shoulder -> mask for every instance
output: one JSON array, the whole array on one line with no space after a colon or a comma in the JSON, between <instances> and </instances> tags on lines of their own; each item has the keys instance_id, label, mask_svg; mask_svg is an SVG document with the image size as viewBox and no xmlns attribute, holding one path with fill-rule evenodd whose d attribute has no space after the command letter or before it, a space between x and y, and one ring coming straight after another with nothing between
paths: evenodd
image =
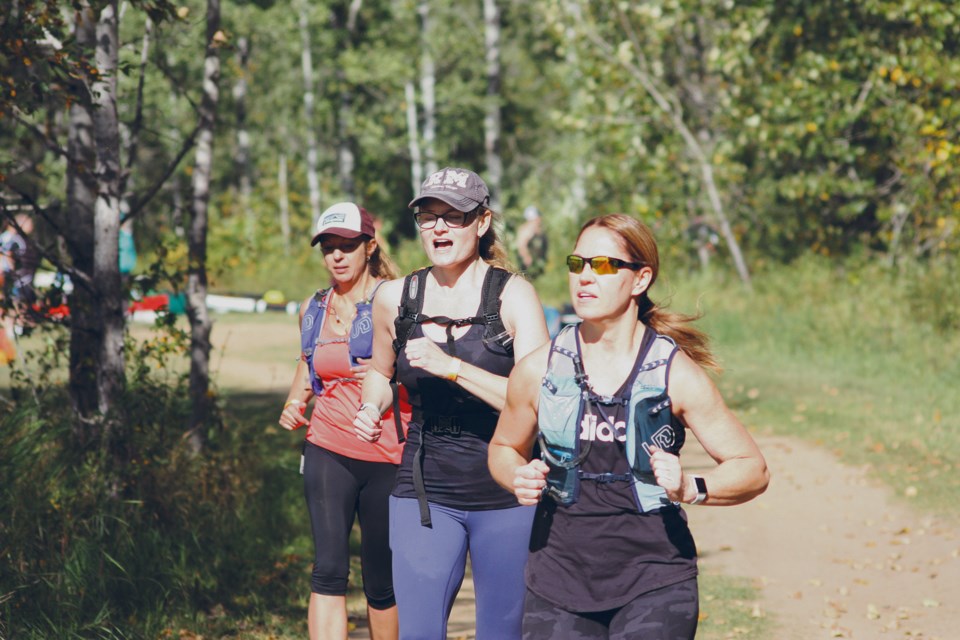
<instances>
[{"instance_id":1,"label":"shoulder","mask_svg":"<svg viewBox=\"0 0 960 640\"><path fill-rule=\"evenodd\" d=\"M401 277L396 279L385 281L378 289L374 299L374 304L379 307L383 308L388 307L395 307L399 306L402 296L405 281L405 277Z\"/></svg>"},{"instance_id":2,"label":"shoulder","mask_svg":"<svg viewBox=\"0 0 960 640\"><path fill-rule=\"evenodd\" d=\"M716 386L706 371L678 347L673 356L668 375L669 396L674 400L674 405L681 409L688 404L698 402L711 397L716 393Z\"/></svg>"},{"instance_id":3,"label":"shoulder","mask_svg":"<svg viewBox=\"0 0 960 640\"><path fill-rule=\"evenodd\" d=\"M512 301L519 300L533 300L540 301L533 285L521 275L516 273L511 273L504 287L501 297L503 300L508 298Z\"/></svg>"},{"instance_id":4,"label":"shoulder","mask_svg":"<svg viewBox=\"0 0 960 640\"><path fill-rule=\"evenodd\" d=\"M539 389L538 385L541 378L546 374L552 342L548 341L533 350L518 361L510 377L515 378L525 385L529 383L529 390Z\"/></svg>"}]
</instances>

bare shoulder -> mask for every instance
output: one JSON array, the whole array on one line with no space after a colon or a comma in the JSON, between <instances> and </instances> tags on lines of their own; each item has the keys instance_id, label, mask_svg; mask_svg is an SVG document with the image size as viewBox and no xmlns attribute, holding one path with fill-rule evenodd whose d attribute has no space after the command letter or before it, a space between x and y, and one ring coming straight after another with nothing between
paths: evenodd
<instances>
[{"instance_id":1,"label":"bare shoulder","mask_svg":"<svg viewBox=\"0 0 960 640\"><path fill-rule=\"evenodd\" d=\"M716 385L707 372L682 350L678 350L671 365L668 384L671 398L675 407L680 415L688 411L707 408L723 402Z\"/></svg>"},{"instance_id":2,"label":"bare shoulder","mask_svg":"<svg viewBox=\"0 0 960 640\"><path fill-rule=\"evenodd\" d=\"M511 301L518 300L540 300L532 283L527 280L519 274L513 274L505 286L502 296L505 299L509 297Z\"/></svg>"},{"instance_id":3,"label":"bare shoulder","mask_svg":"<svg viewBox=\"0 0 960 640\"><path fill-rule=\"evenodd\" d=\"M395 307L399 306L401 300L404 283L404 278L401 278L385 281L379 288L374 299L376 305L383 307Z\"/></svg>"},{"instance_id":4,"label":"bare shoulder","mask_svg":"<svg viewBox=\"0 0 960 640\"><path fill-rule=\"evenodd\" d=\"M546 373L552 343L548 341L533 350L518 361L514 370L517 376L529 381L535 380L539 381Z\"/></svg>"}]
</instances>

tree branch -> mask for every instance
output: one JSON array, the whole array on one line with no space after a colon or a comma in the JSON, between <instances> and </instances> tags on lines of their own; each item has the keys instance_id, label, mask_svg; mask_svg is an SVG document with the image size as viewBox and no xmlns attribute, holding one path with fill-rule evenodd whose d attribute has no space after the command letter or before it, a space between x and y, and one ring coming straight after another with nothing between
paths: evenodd
<instances>
[{"instance_id":1,"label":"tree branch","mask_svg":"<svg viewBox=\"0 0 960 640\"><path fill-rule=\"evenodd\" d=\"M121 225L141 212L144 208L160 190L177 168L185 156L193 147L200 127L197 125L184 142L179 152L172 162L168 165L160 179L148 190L141 196L134 199L135 204L131 207L130 211L121 217Z\"/></svg>"}]
</instances>

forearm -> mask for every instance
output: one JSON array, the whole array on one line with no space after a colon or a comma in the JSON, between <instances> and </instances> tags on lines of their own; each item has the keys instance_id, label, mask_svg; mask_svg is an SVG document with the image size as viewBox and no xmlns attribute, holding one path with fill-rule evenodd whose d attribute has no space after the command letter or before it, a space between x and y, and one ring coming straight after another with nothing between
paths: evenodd
<instances>
[{"instance_id":1,"label":"forearm","mask_svg":"<svg viewBox=\"0 0 960 640\"><path fill-rule=\"evenodd\" d=\"M693 476L701 474L706 484L708 497L702 504L713 506L731 506L747 502L764 492L769 482L769 472L762 458L735 458L726 460L704 474L684 473L684 489L682 502L689 503L697 496L697 490Z\"/></svg>"},{"instance_id":2,"label":"forearm","mask_svg":"<svg viewBox=\"0 0 960 640\"><path fill-rule=\"evenodd\" d=\"M463 361L457 363L452 361L457 359L452 359L449 373L445 377L451 380L473 395L485 402L498 411L502 410L505 404L508 378L496 375L490 372Z\"/></svg>"},{"instance_id":3,"label":"forearm","mask_svg":"<svg viewBox=\"0 0 960 640\"><path fill-rule=\"evenodd\" d=\"M381 415L387 412L392 405L393 401L393 391L390 384L391 380L375 369L371 368L367 373L362 385L361 398L361 404L372 403Z\"/></svg>"},{"instance_id":4,"label":"forearm","mask_svg":"<svg viewBox=\"0 0 960 640\"><path fill-rule=\"evenodd\" d=\"M517 469L530 461L509 445L497 443L493 440L488 447L488 466L492 476L496 482L511 493L515 493L514 481Z\"/></svg>"}]
</instances>

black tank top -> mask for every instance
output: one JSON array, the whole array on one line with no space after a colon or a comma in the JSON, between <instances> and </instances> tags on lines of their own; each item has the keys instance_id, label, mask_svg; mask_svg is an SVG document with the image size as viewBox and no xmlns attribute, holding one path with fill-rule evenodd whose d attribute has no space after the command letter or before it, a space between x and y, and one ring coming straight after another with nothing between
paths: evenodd
<instances>
[{"instance_id":1,"label":"black tank top","mask_svg":"<svg viewBox=\"0 0 960 640\"><path fill-rule=\"evenodd\" d=\"M650 591L686 580L697 575L696 548L683 509L673 506L646 513L639 512L631 482L604 483L583 479L581 483L579 500L574 504L563 508L547 497L540 503L536 513L526 574L527 586L537 595L568 611L595 612L617 608ZM626 408L622 405L593 408L594 419L585 414L579 438L594 441L581 467L584 472L626 474L630 471L625 452ZM632 374L616 395L628 394L633 382Z\"/></svg>"},{"instance_id":2,"label":"black tank top","mask_svg":"<svg viewBox=\"0 0 960 640\"><path fill-rule=\"evenodd\" d=\"M393 495L404 498L417 498L412 477L414 456L423 440L423 475L427 498L431 502L463 510L487 510L518 506L516 498L493 480L487 465L487 450L499 417L499 412L455 383L410 366L404 350L397 357L397 378L407 390L413 413ZM455 355L465 362L500 376L508 376L515 361L498 343L488 343L483 340L484 325L471 325L467 332L455 341ZM410 339L423 337L422 326L417 324ZM451 353L446 342L436 342L437 346L446 353Z\"/></svg>"}]
</instances>

